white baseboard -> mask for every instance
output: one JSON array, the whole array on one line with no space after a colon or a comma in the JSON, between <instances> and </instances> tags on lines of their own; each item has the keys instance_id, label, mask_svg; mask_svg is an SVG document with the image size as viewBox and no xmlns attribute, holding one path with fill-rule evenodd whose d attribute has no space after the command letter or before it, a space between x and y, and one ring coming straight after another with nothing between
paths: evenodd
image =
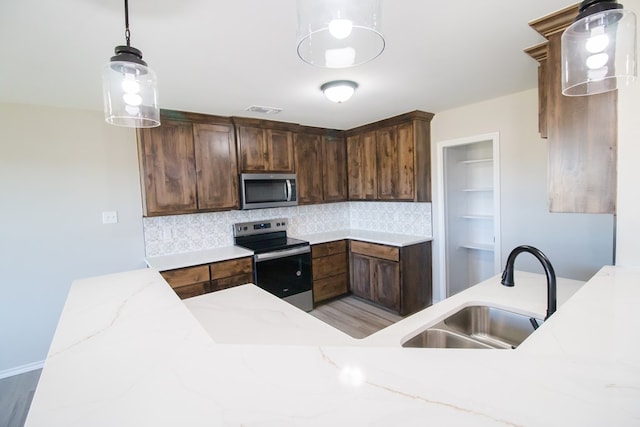
<instances>
[{"instance_id":1,"label":"white baseboard","mask_svg":"<svg viewBox=\"0 0 640 427\"><path fill-rule=\"evenodd\" d=\"M19 366L6 370L0 372L0 379L9 377L31 371L43 368L45 360L41 361L35 362Z\"/></svg>"}]
</instances>

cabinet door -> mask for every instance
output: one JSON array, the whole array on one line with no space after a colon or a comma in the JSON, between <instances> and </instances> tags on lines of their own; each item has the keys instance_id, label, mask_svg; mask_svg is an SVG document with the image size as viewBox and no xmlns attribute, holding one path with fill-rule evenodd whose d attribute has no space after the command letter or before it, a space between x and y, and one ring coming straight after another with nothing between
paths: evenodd
<instances>
[{"instance_id":1,"label":"cabinet door","mask_svg":"<svg viewBox=\"0 0 640 427\"><path fill-rule=\"evenodd\" d=\"M398 312L400 311L400 274L399 263L381 259L375 259L373 266L374 285L373 296L373 301L385 307Z\"/></svg>"},{"instance_id":2,"label":"cabinet door","mask_svg":"<svg viewBox=\"0 0 640 427\"><path fill-rule=\"evenodd\" d=\"M347 159L346 148L344 138L338 137L323 137L323 187L324 201L343 201L347 200Z\"/></svg>"},{"instance_id":3,"label":"cabinet door","mask_svg":"<svg viewBox=\"0 0 640 427\"><path fill-rule=\"evenodd\" d=\"M254 127L238 126L238 136L240 163L241 172L261 172L266 171L265 146L263 129Z\"/></svg>"},{"instance_id":4,"label":"cabinet door","mask_svg":"<svg viewBox=\"0 0 640 427\"><path fill-rule=\"evenodd\" d=\"M617 113L617 91L588 96L568 97L561 94L561 32L549 37L547 67L548 95L547 99L548 165L548 195L550 212L605 213L616 213L616 191Z\"/></svg>"},{"instance_id":5,"label":"cabinet door","mask_svg":"<svg viewBox=\"0 0 640 427\"><path fill-rule=\"evenodd\" d=\"M294 140L295 167L298 183L298 200L300 204L306 204L319 203L323 201L323 182L322 169L318 166L323 164L322 147L322 137L318 135L314 135L295 133Z\"/></svg>"},{"instance_id":6,"label":"cabinet door","mask_svg":"<svg viewBox=\"0 0 640 427\"><path fill-rule=\"evenodd\" d=\"M202 124L198 123L193 125L194 133L194 141L197 181L197 189L198 209L205 210L234 209L239 207L238 194L237 163L236 158L234 133L233 126L229 124L220 125L214 124Z\"/></svg>"},{"instance_id":7,"label":"cabinet door","mask_svg":"<svg viewBox=\"0 0 640 427\"><path fill-rule=\"evenodd\" d=\"M411 122L405 124L387 127L376 132L377 155L378 165L377 171L378 191L378 198L382 200L414 200L415 196L414 167L414 142L412 126Z\"/></svg>"},{"instance_id":8,"label":"cabinet door","mask_svg":"<svg viewBox=\"0 0 640 427\"><path fill-rule=\"evenodd\" d=\"M350 259L350 290L355 295L368 300L374 300L372 282L372 266L371 264L374 258L364 256L352 253Z\"/></svg>"},{"instance_id":9,"label":"cabinet door","mask_svg":"<svg viewBox=\"0 0 640 427\"><path fill-rule=\"evenodd\" d=\"M271 172L294 172L293 147L293 141L292 132L288 131L272 129L265 129L266 152L268 161L267 170Z\"/></svg>"},{"instance_id":10,"label":"cabinet door","mask_svg":"<svg viewBox=\"0 0 640 427\"><path fill-rule=\"evenodd\" d=\"M375 132L371 131L366 133L350 136L347 140L348 183L348 195L350 200L373 200L377 199L377 176Z\"/></svg>"},{"instance_id":11,"label":"cabinet door","mask_svg":"<svg viewBox=\"0 0 640 427\"><path fill-rule=\"evenodd\" d=\"M162 125L156 128L140 129L138 135L138 145L143 185L144 212L145 216L195 212L197 208L195 159L193 141L193 131L191 123L167 120L163 120Z\"/></svg>"}]
</instances>

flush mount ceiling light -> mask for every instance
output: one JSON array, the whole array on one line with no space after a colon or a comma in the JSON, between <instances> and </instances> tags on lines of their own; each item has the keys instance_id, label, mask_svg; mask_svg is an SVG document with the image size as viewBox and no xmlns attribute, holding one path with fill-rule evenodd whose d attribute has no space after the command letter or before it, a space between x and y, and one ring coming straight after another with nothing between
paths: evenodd
<instances>
[{"instance_id":1,"label":"flush mount ceiling light","mask_svg":"<svg viewBox=\"0 0 640 427\"><path fill-rule=\"evenodd\" d=\"M356 82L345 80L340 80L338 81L333 81L325 83L321 86L321 90L330 101L337 103L341 103L346 101L350 99L353 95L355 91L358 86Z\"/></svg>"},{"instance_id":2,"label":"flush mount ceiling light","mask_svg":"<svg viewBox=\"0 0 640 427\"><path fill-rule=\"evenodd\" d=\"M297 0L298 24L297 51L300 58L304 61L312 65L324 68L344 68L358 65L370 61L381 54L385 46L385 40L380 31L380 0Z\"/></svg>"},{"instance_id":3,"label":"flush mount ceiling light","mask_svg":"<svg viewBox=\"0 0 640 427\"><path fill-rule=\"evenodd\" d=\"M126 46L115 46L115 55L103 69L103 91L105 119L107 123L119 126L141 128L155 127L160 125L160 117L157 97L157 82L155 74L142 59L142 51L130 46L130 36L128 12L128 1L125 0L125 30Z\"/></svg>"},{"instance_id":4,"label":"flush mount ceiling light","mask_svg":"<svg viewBox=\"0 0 640 427\"><path fill-rule=\"evenodd\" d=\"M615 0L585 0L580 4L579 13L573 24L564 31L561 38L562 76L562 93L567 96L579 96L597 94L617 89L619 83L627 84L635 80L637 75L636 40L636 16L632 11L623 9Z\"/></svg>"}]
</instances>

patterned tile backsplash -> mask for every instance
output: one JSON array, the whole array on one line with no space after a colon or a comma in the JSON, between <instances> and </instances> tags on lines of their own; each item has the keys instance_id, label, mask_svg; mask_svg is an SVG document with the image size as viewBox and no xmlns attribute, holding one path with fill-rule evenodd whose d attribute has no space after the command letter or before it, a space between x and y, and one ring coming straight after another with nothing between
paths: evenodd
<instances>
[{"instance_id":1,"label":"patterned tile backsplash","mask_svg":"<svg viewBox=\"0 0 640 427\"><path fill-rule=\"evenodd\" d=\"M361 202L344 202L316 205L240 211L241 210L196 214L143 218L146 257L150 257L197 251L233 245L232 227L233 223L255 221L276 218L289 218L288 233L293 236L326 232L347 229L355 229L417 235L432 236L431 203Z\"/></svg>"}]
</instances>

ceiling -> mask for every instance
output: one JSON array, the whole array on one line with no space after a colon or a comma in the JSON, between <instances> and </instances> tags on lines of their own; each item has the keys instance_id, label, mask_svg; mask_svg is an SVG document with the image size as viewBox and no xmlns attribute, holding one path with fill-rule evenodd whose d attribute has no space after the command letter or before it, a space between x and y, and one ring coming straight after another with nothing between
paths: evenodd
<instances>
[{"instance_id":1,"label":"ceiling","mask_svg":"<svg viewBox=\"0 0 640 427\"><path fill-rule=\"evenodd\" d=\"M129 0L131 45L142 50L145 59L158 75L160 107L226 116L257 117L329 128L346 129L417 109L436 113L457 107L536 87L536 63L522 51L544 40L526 23L575 3L567 0L486 0L482 1L382 0L382 31L387 42L383 54L371 62L349 69L335 70L319 69L302 62L296 54L296 0ZM96 110L102 110L101 69L109 60L116 45L124 44L124 2L120 0L4 0L0 6L0 102L49 105ZM336 79L349 79L358 82L359 89L351 100L342 104L334 104L325 99L319 89L322 83ZM244 111L252 105L282 108L278 115L266 115Z\"/></svg>"}]
</instances>

